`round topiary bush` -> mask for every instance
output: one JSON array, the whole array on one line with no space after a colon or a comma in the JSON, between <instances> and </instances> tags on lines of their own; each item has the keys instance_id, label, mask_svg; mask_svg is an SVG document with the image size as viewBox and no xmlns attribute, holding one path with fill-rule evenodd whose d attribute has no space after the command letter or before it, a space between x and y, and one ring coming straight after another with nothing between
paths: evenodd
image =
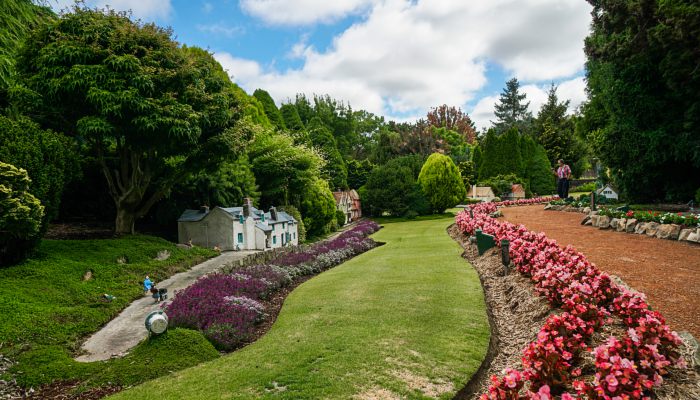
<instances>
[{"instance_id":1,"label":"round topiary bush","mask_svg":"<svg viewBox=\"0 0 700 400\"><path fill-rule=\"evenodd\" d=\"M345 215L341 210L336 210L336 216L337 226L339 227L341 227L346 224L344 223L346 222Z\"/></svg>"},{"instance_id":2,"label":"round topiary bush","mask_svg":"<svg viewBox=\"0 0 700 400\"><path fill-rule=\"evenodd\" d=\"M10 164L0 162L0 267L16 263L24 259L38 243L40 239L40 231L44 208L38 199L28 192L30 181L26 170L17 168Z\"/></svg>"}]
</instances>

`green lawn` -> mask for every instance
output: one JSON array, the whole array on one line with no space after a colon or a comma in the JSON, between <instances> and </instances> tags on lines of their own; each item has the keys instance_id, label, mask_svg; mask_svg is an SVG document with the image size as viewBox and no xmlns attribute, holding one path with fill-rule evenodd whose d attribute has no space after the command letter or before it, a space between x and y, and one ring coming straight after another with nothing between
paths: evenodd
<instances>
[{"instance_id":1,"label":"green lawn","mask_svg":"<svg viewBox=\"0 0 700 400\"><path fill-rule=\"evenodd\" d=\"M478 368L486 352L489 336L489 330L482 291L477 274L460 256L461 248L445 233L451 217L431 220L389 223L373 237L387 244L357 257L304 283L289 295L278 319L269 333L253 344L229 355L155 380L116 395L113 399L249 399L253 398L308 399L392 398L388 394L414 399L434 397L450 399Z\"/></svg>"},{"instance_id":2,"label":"green lawn","mask_svg":"<svg viewBox=\"0 0 700 400\"><path fill-rule=\"evenodd\" d=\"M167 362L169 368L185 367L218 355L204 338L189 332L175 332L157 341L143 343L133 352L142 358L136 362L113 361L85 364L73 362L72 355L79 347L82 340L108 322L133 300L143 296L141 283L146 273L158 282L215 254L209 250L198 248L189 251L176 248L174 244L155 237L136 235L117 239L95 240L44 240L35 256L21 264L0 270L0 351L19 362L13 370L21 384L34 387L58 379L77 379L95 385L111 382L122 384L133 384L168 372L161 369L159 373L143 373L149 362L159 365ZM179 342L185 347L197 348L202 357L193 357L186 350L173 356L173 347ZM169 250L172 256L166 261L153 260L159 250ZM106 293L117 297L113 302L106 302L101 297ZM92 270L93 278L84 282L83 276L87 270ZM116 261L125 256L129 263L120 264Z\"/></svg>"}]
</instances>

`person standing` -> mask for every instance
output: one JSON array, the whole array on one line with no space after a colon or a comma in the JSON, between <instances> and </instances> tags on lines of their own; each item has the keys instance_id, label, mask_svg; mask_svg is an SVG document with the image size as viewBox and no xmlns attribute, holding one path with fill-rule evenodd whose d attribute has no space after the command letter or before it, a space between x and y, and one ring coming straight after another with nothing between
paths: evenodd
<instances>
[{"instance_id":1,"label":"person standing","mask_svg":"<svg viewBox=\"0 0 700 400\"><path fill-rule=\"evenodd\" d=\"M148 275L147 274L143 283L144 291L144 292L148 293L153 286L154 286Z\"/></svg>"},{"instance_id":2,"label":"person standing","mask_svg":"<svg viewBox=\"0 0 700 400\"><path fill-rule=\"evenodd\" d=\"M571 169L562 159L558 159L558 167L556 171L557 179L557 188L558 196L562 199L568 198L569 184L571 177Z\"/></svg>"}]
</instances>

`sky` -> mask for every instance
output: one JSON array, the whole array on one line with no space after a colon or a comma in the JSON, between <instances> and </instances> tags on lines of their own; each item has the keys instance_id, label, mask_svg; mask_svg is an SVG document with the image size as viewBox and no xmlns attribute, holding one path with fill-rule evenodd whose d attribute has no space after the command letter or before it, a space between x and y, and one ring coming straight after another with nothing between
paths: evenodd
<instances>
[{"instance_id":1,"label":"sky","mask_svg":"<svg viewBox=\"0 0 700 400\"><path fill-rule=\"evenodd\" d=\"M130 10L135 18L173 28L175 40L208 49L224 67L234 81L250 93L259 88L267 90L279 105L293 99L297 93L328 95L351 105L397 121L409 121L424 117L430 108L443 104L460 107L474 120L478 128L487 128L494 119L493 108L508 79L517 77L534 115L545 100L551 83L558 85L559 99L569 99L571 112L586 98L585 90L583 41L589 31L591 6L585 0L84 0L88 6ZM48 0L58 12L71 4L73 0Z\"/></svg>"}]
</instances>

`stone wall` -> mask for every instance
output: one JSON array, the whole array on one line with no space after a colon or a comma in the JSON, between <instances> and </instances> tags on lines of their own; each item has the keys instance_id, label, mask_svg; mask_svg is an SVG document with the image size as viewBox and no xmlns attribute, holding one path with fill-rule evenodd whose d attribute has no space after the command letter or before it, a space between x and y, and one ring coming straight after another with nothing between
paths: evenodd
<instances>
[{"instance_id":1,"label":"stone wall","mask_svg":"<svg viewBox=\"0 0 700 400\"><path fill-rule=\"evenodd\" d=\"M580 223L586 225L601 229L612 229L618 232L623 232L633 234L643 234L661 239L685 241L700 244L700 228L694 227L688 227L676 224L661 224L654 222L646 222L638 221L633 218L612 218L608 216L598 215L598 211L589 211Z\"/></svg>"}]
</instances>

